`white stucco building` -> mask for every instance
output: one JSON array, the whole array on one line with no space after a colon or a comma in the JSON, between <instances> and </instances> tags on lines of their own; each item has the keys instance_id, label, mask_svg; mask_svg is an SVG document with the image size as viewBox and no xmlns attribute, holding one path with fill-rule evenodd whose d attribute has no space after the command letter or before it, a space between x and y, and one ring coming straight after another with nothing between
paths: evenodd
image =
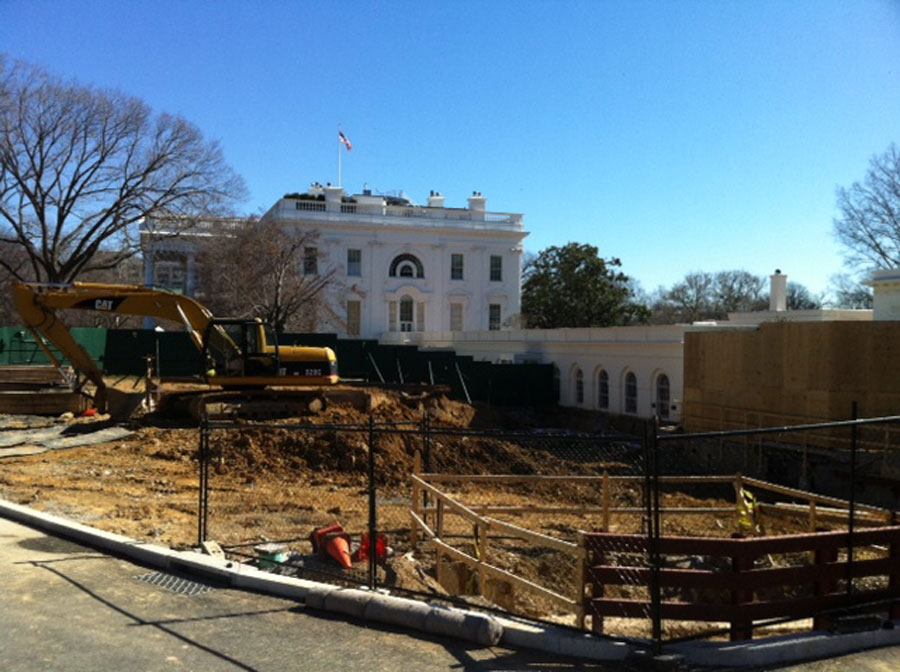
<instances>
[{"instance_id":1,"label":"white stucco building","mask_svg":"<svg viewBox=\"0 0 900 672\"><path fill-rule=\"evenodd\" d=\"M453 349L457 354L494 362L534 362L554 365L559 385L559 405L643 418L659 415L664 422L679 422L682 410L681 393L683 386L684 333L687 325L667 325L599 328L539 329L501 331L429 332L414 334L393 333L383 335L381 343L413 344L423 348Z\"/></svg>"},{"instance_id":2,"label":"white stucco building","mask_svg":"<svg viewBox=\"0 0 900 672\"><path fill-rule=\"evenodd\" d=\"M425 206L417 206L404 198L374 194L368 190L349 196L342 188L315 184L306 193L285 195L264 216L286 227L316 233L315 242L305 249L302 262L304 274L335 272L326 298L340 321L328 328L348 337L378 338L385 332L500 330L517 326L519 316L524 227L522 214L487 212L485 196L474 191L465 208L446 207L444 197L432 191ZM202 236L216 235L235 225L235 220L204 221L179 237L152 241L145 235L145 283L191 294L197 294L196 243Z\"/></svg>"},{"instance_id":3,"label":"white stucco building","mask_svg":"<svg viewBox=\"0 0 900 672\"><path fill-rule=\"evenodd\" d=\"M432 191L425 207L417 206L402 198L373 194L367 190L349 197L342 188L315 184L304 194L293 194L281 199L264 215L286 226L319 233L316 247L307 249L304 258L305 270L312 273L327 265L336 268L336 283L330 299L334 312L345 319L344 336L377 338L386 332L409 332L495 330L508 328L516 323L520 308L522 241L526 235L521 214L487 212L485 197L474 191L465 208L446 207L444 197Z\"/></svg>"}]
</instances>

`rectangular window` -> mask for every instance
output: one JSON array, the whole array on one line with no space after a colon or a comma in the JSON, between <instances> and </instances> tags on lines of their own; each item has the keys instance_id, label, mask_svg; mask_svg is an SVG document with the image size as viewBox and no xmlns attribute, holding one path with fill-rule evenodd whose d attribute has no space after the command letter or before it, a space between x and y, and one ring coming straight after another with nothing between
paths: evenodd
<instances>
[{"instance_id":1,"label":"rectangular window","mask_svg":"<svg viewBox=\"0 0 900 672\"><path fill-rule=\"evenodd\" d=\"M361 302L359 301L349 300L351 301L347 301L347 334L350 336L359 336L361 331Z\"/></svg>"},{"instance_id":2,"label":"rectangular window","mask_svg":"<svg viewBox=\"0 0 900 672\"><path fill-rule=\"evenodd\" d=\"M463 254L455 254L451 254L451 272L450 276L451 280L463 280Z\"/></svg>"},{"instance_id":3,"label":"rectangular window","mask_svg":"<svg viewBox=\"0 0 900 672\"><path fill-rule=\"evenodd\" d=\"M304 247L303 268L303 275L317 275L318 271L317 266L317 248L313 247Z\"/></svg>"},{"instance_id":4,"label":"rectangular window","mask_svg":"<svg viewBox=\"0 0 900 672\"><path fill-rule=\"evenodd\" d=\"M406 332L410 332L414 330L413 320L414 312L414 303L412 299L407 296L403 297L399 303L399 309L400 331Z\"/></svg>"},{"instance_id":5,"label":"rectangular window","mask_svg":"<svg viewBox=\"0 0 900 672\"><path fill-rule=\"evenodd\" d=\"M353 277L361 277L361 250L357 249L347 249L347 275Z\"/></svg>"},{"instance_id":6,"label":"rectangular window","mask_svg":"<svg viewBox=\"0 0 900 672\"><path fill-rule=\"evenodd\" d=\"M489 304L489 324L488 326L489 330L499 330L501 323L501 304Z\"/></svg>"},{"instance_id":7,"label":"rectangular window","mask_svg":"<svg viewBox=\"0 0 900 672\"><path fill-rule=\"evenodd\" d=\"M153 270L154 274L154 278L153 282L154 286L178 293L185 293L186 287L186 275L184 262L178 261L155 261Z\"/></svg>"},{"instance_id":8,"label":"rectangular window","mask_svg":"<svg viewBox=\"0 0 900 672\"><path fill-rule=\"evenodd\" d=\"M490 255L490 281L502 281L502 256L496 255Z\"/></svg>"},{"instance_id":9,"label":"rectangular window","mask_svg":"<svg viewBox=\"0 0 900 672\"><path fill-rule=\"evenodd\" d=\"M463 304L459 303L450 303L450 331L463 331Z\"/></svg>"},{"instance_id":10,"label":"rectangular window","mask_svg":"<svg viewBox=\"0 0 900 672\"><path fill-rule=\"evenodd\" d=\"M398 331L398 302L392 300L389 304L389 331L393 332Z\"/></svg>"}]
</instances>

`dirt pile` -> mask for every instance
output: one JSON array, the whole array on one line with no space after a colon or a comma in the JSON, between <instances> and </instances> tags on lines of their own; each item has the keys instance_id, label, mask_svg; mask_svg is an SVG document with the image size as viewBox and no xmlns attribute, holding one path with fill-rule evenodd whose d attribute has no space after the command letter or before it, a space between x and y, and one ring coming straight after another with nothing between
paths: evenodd
<instances>
[{"instance_id":1,"label":"dirt pile","mask_svg":"<svg viewBox=\"0 0 900 672\"><path fill-rule=\"evenodd\" d=\"M413 400L396 394L384 398L373 412L376 480L380 483L405 483L413 469L415 453L420 453L426 471L463 474L500 473L521 474L598 474L616 465L601 461L572 461L535 448L533 441L464 434L459 430L469 430L484 417L484 410L441 396ZM366 473L369 460L369 416L348 405L333 405L321 414L278 425L243 422L231 428L212 431L210 446L218 472L251 478L262 474L287 478L306 472ZM421 433L426 414L431 424L430 438L427 444ZM298 432L292 425L302 421L307 427ZM176 449L176 456L183 458L183 453Z\"/></svg>"}]
</instances>

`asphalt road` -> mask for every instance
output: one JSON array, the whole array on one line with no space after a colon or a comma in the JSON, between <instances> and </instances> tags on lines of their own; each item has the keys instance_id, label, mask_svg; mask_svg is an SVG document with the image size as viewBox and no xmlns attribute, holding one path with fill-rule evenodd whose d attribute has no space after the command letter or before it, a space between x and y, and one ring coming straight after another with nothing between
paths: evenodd
<instances>
[{"instance_id":1,"label":"asphalt road","mask_svg":"<svg viewBox=\"0 0 900 672\"><path fill-rule=\"evenodd\" d=\"M154 571L0 518L0 669L4 672L82 671L91 672L210 670L345 672L367 670L562 670L605 670L622 669L585 662L561 660L549 654L482 647L458 640L435 638L335 618L321 612L309 611L295 602L219 587L201 594L187 595L137 579Z\"/></svg>"}]
</instances>

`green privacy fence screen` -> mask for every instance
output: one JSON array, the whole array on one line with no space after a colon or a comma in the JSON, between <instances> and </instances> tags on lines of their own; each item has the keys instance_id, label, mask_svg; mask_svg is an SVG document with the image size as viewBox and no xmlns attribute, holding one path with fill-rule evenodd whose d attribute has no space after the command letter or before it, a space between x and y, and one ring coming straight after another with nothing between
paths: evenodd
<instances>
[{"instance_id":1,"label":"green privacy fence screen","mask_svg":"<svg viewBox=\"0 0 900 672\"><path fill-rule=\"evenodd\" d=\"M330 346L336 353L341 378L393 384L410 383L432 383L449 387L453 396L503 405L541 406L555 404L558 398L553 384L553 364L496 364L458 355L450 350L419 350L416 346L380 345L376 340L340 339L335 334L307 334L285 333L278 339L282 345ZM146 369L146 357L151 355L158 363L158 372L165 377L185 377L197 375L203 371L202 357L185 332L163 332L139 329L71 328L74 338L91 356L105 373L112 376L143 375ZM51 363L29 332L23 328L3 327L0 331L0 365L45 365Z\"/></svg>"},{"instance_id":2,"label":"green privacy fence screen","mask_svg":"<svg viewBox=\"0 0 900 672\"><path fill-rule=\"evenodd\" d=\"M135 329L111 330L99 328L71 328L72 336L89 354L103 371L110 375L143 375L146 369L146 355L158 359L160 373L165 376L189 376L202 371L201 355L193 345L185 332L158 332L151 330ZM20 328L0 328L0 365L50 364L49 360L28 331ZM55 348L51 348L55 355L59 355Z\"/></svg>"}]
</instances>

